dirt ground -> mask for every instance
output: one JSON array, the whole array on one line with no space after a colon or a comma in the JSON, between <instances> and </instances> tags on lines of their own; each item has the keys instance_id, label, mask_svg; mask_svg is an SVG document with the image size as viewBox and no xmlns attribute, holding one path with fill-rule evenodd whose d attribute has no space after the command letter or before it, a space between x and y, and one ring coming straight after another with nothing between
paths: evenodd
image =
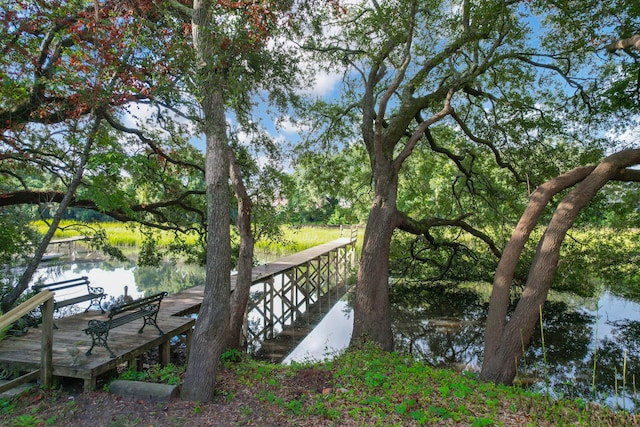
<instances>
[{"instance_id":1,"label":"dirt ground","mask_svg":"<svg viewBox=\"0 0 640 427\"><path fill-rule=\"evenodd\" d=\"M222 369L218 371L216 388L218 394L213 402L204 403L190 402L174 399L169 402L153 402L119 397L106 391L83 392L81 382L66 378L56 390L43 390L35 388L22 394L17 401L18 410L13 411L0 407L0 426L23 427L46 425L63 427L144 426L180 426L184 427L201 426L255 426L268 427L296 425L301 426L312 426L323 425L320 419L293 421L281 406L265 403L255 388L239 382L233 370ZM306 370L278 385L278 396L297 396L308 393L319 393L331 387L331 377L326 371ZM186 362L184 348L173 347L171 362L178 366ZM145 367L157 363L157 351L144 354L142 362ZM97 381L99 390L106 388L108 378Z\"/></svg>"},{"instance_id":2,"label":"dirt ground","mask_svg":"<svg viewBox=\"0 0 640 427\"><path fill-rule=\"evenodd\" d=\"M22 394L18 400L19 409L13 411L9 415L0 410L0 425L5 426L32 426L45 425L65 427L85 426L89 427L108 426L255 426L269 427L294 425L305 426L323 425L322 420L292 420L290 414L285 416L281 408L276 405L270 405L256 397L256 390L248 386L240 384L234 373L223 369L219 374L218 389L220 391L214 402L208 403L187 402L177 399L167 402L154 402L121 398L106 391L82 392L79 387L66 387L62 390L42 390L36 389ZM319 393L330 385L327 381L324 371L316 374L303 374L291 379L289 383L280 385L284 394Z\"/></svg>"}]
</instances>

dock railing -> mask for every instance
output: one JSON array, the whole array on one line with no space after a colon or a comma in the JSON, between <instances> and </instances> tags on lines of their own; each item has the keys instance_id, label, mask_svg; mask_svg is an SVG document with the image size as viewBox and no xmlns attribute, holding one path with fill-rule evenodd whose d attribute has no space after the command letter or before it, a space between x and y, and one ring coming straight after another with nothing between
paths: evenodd
<instances>
[{"instance_id":1,"label":"dock railing","mask_svg":"<svg viewBox=\"0 0 640 427\"><path fill-rule=\"evenodd\" d=\"M39 376L41 380L41 384L46 387L52 386L53 376L52 356L53 334L53 313L54 309L53 302L54 293L47 290L39 293L8 312L0 317L0 331L6 329L19 319L39 306L42 306L42 322L41 329L42 333L41 346L41 360L40 369L35 370L8 382L0 386L0 393L7 391L27 382L31 381Z\"/></svg>"},{"instance_id":2,"label":"dock railing","mask_svg":"<svg viewBox=\"0 0 640 427\"><path fill-rule=\"evenodd\" d=\"M347 291L355 263L355 249L357 234L351 229L347 237L297 253L290 257L286 257L268 265L281 267L274 270L268 270L253 279L250 299L247 309L247 316L245 320L245 335L249 344L272 339L285 328L294 324L316 303L333 305ZM325 245L329 245L325 250Z\"/></svg>"}]
</instances>

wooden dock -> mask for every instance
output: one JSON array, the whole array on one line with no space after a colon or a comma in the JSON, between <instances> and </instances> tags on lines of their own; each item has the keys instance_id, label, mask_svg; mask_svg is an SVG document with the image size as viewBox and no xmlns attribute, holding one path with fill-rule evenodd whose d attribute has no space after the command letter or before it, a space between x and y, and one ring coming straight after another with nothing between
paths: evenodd
<instances>
[{"instance_id":1,"label":"wooden dock","mask_svg":"<svg viewBox=\"0 0 640 427\"><path fill-rule=\"evenodd\" d=\"M155 348L159 349L160 364L169 363L171 339L179 336L187 345L188 350L195 319L191 315L198 312L204 294L204 285L199 285L166 297L162 301L157 321L164 334L160 336L155 328L147 327L142 334L137 334L143 320L136 321L111 330L109 334L109 345L117 357L111 358L105 347L96 347L90 356L84 356L91 345L91 338L83 332L89 320L97 318L105 319L105 315L96 310L56 319L57 328L53 332L53 377L82 379L86 390L94 389L98 377L126 363L130 366L136 366L136 360L144 353ZM331 253L342 251L341 259L347 259L346 247L353 251L355 246L355 237L338 239L255 268L252 275L254 283L273 283L273 277L302 268L307 270L307 280L309 267L316 260L319 267L326 264L322 259L333 259ZM19 337L8 337L0 342L0 368L6 369L16 372L29 372L39 368L41 357L41 328L31 328L26 335ZM279 321L295 320L293 315L288 316L286 312L279 314ZM343 277L337 268L326 270L327 281L329 272L333 271L337 277ZM235 286L235 275L232 275L232 291ZM274 324L273 320L266 320L266 324Z\"/></svg>"}]
</instances>

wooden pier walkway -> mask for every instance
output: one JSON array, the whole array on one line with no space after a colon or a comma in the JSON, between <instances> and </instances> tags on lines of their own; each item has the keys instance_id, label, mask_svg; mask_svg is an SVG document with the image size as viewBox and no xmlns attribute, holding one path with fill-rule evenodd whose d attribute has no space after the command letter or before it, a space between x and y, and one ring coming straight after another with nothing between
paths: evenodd
<instances>
[{"instance_id":1,"label":"wooden pier walkway","mask_svg":"<svg viewBox=\"0 0 640 427\"><path fill-rule=\"evenodd\" d=\"M179 337L189 346L195 319L190 315L198 312L204 294L204 284L165 297L162 301L157 321L164 333L160 336L155 328L147 327L142 334L137 334L141 320L121 326L109 332L109 345L117 357L111 358L105 347L96 347L90 356L84 356L91 344L91 339L83 332L89 320L106 317L96 310L56 319L57 328L53 333L53 377L82 379L86 390L94 389L98 377L126 363L135 368L140 355L158 347L160 364L169 363L171 339ZM314 292L309 292L310 274L315 272L319 279L330 280L329 273L346 284L346 274L337 265L332 268L326 260L344 260L353 256L355 249L355 236L335 240L255 268L252 275L254 284L273 285L273 278L278 275L290 276L290 272L306 270L304 283L308 299L307 304L313 303ZM23 337L8 337L0 342L0 368L22 373L39 369L41 357L41 328L33 328ZM287 319L295 322L295 313L301 311L301 304L296 301L295 306L285 309L285 304L281 303L283 309L277 312L276 319L266 319L261 333L273 335L273 326L279 322L286 326ZM315 299L322 298L321 286L314 283ZM263 298L257 303L273 306L273 300L268 301ZM268 316L274 316L273 310L261 310ZM232 275L232 291L235 286L235 275ZM284 297L285 290L274 292Z\"/></svg>"}]
</instances>

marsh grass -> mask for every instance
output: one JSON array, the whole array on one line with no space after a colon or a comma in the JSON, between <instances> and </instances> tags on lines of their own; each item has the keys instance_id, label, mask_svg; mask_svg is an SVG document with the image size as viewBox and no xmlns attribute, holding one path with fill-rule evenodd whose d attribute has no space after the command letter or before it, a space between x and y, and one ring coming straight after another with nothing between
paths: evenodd
<instances>
[{"instance_id":1,"label":"marsh grass","mask_svg":"<svg viewBox=\"0 0 640 427\"><path fill-rule=\"evenodd\" d=\"M344 226L341 237L341 232L340 227L334 226L287 226L281 228L282 236L280 240L261 240L256 242L255 247L255 251L258 258L263 259L275 259L311 248L318 245L329 242L342 237L348 237L350 234L350 229ZM358 235L359 241L362 239L362 235Z\"/></svg>"},{"instance_id":2,"label":"marsh grass","mask_svg":"<svg viewBox=\"0 0 640 427\"><path fill-rule=\"evenodd\" d=\"M82 235L94 235L97 230L104 230L108 239L109 243L115 246L140 246L143 240L143 236L141 232L133 226L117 222L106 222L82 224L75 221L63 220L60 224L58 229L54 235L54 239L62 239ZM32 223L40 233L44 234L48 228L48 224L43 221L39 221ZM159 233L167 236L163 239L168 243L169 241L169 233Z\"/></svg>"},{"instance_id":3,"label":"marsh grass","mask_svg":"<svg viewBox=\"0 0 640 427\"><path fill-rule=\"evenodd\" d=\"M598 333L599 318L598 313L599 307L596 301L596 308L594 334L593 360L592 377L592 381L591 385L592 389L592 399L595 401L597 393L596 386L597 361L597 355Z\"/></svg>"},{"instance_id":4,"label":"marsh grass","mask_svg":"<svg viewBox=\"0 0 640 427\"><path fill-rule=\"evenodd\" d=\"M342 237L340 227L322 226L287 226L282 228L282 239L269 241L261 240L255 243L256 255L264 254L274 259L307 249ZM79 224L74 221L62 221L59 228L54 235L54 239L59 239L82 235L92 234L99 229L104 230L110 244L117 246L142 246L145 235L137 227L117 222L107 222L84 224ZM152 231L153 235L158 246L167 246L174 241L173 233L164 231ZM43 221L36 221L33 225L43 234L47 231L48 225ZM349 236L349 227L344 228L344 236ZM187 237L187 241L195 242L196 236Z\"/></svg>"},{"instance_id":5,"label":"marsh grass","mask_svg":"<svg viewBox=\"0 0 640 427\"><path fill-rule=\"evenodd\" d=\"M545 344L544 335L543 317L542 304L539 307L539 313L540 329L542 349L543 359L544 373L544 377L546 392L546 396L548 397L550 396L549 383L548 369L547 356Z\"/></svg>"}]
</instances>

